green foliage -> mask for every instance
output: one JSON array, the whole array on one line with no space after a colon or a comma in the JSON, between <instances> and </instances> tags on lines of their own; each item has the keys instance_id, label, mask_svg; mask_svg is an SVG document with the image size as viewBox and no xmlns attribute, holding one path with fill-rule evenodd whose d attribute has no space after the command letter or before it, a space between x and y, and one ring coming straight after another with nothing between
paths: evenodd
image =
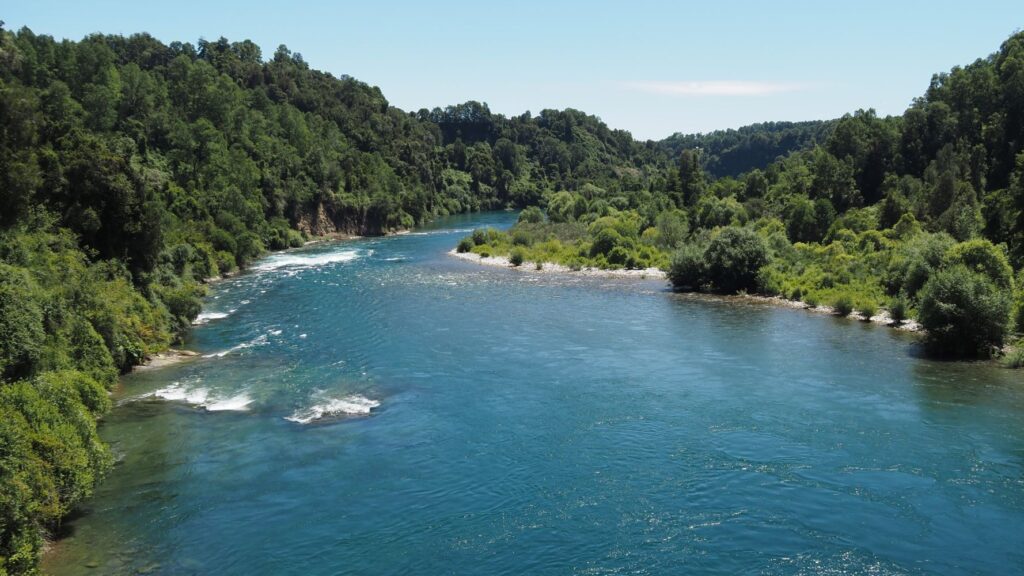
<instances>
[{"instance_id":1,"label":"green foliage","mask_svg":"<svg viewBox=\"0 0 1024 576\"><path fill-rule=\"evenodd\" d=\"M509 260L512 266L518 267L522 265L525 260L526 255L524 250L520 247L516 247L510 252Z\"/></svg>"},{"instance_id":2,"label":"green foliage","mask_svg":"<svg viewBox=\"0 0 1024 576\"><path fill-rule=\"evenodd\" d=\"M37 368L41 355L44 338L43 311L38 301L33 295L38 290L27 271L14 268L5 264L0 264L0 377L7 379L15 379L30 376Z\"/></svg>"},{"instance_id":3,"label":"green foliage","mask_svg":"<svg viewBox=\"0 0 1024 576\"><path fill-rule=\"evenodd\" d=\"M755 232L747 228L729 227L713 238L704 253L707 281L715 291L731 293L743 290L753 291L757 289L757 281L759 270L769 262L767 247L763 239Z\"/></svg>"},{"instance_id":4,"label":"green foliage","mask_svg":"<svg viewBox=\"0 0 1024 576\"><path fill-rule=\"evenodd\" d=\"M940 355L958 357L989 357L993 350L1001 347L1006 334L1011 308L1009 295L986 275L972 270L960 264L934 272L921 291L918 317L923 327L928 331L926 340L929 350Z\"/></svg>"},{"instance_id":5,"label":"green foliage","mask_svg":"<svg viewBox=\"0 0 1024 576\"><path fill-rule=\"evenodd\" d=\"M1001 362L1006 368L1016 369L1024 367L1024 346L1021 342L1017 342L1003 358Z\"/></svg>"},{"instance_id":6,"label":"green foliage","mask_svg":"<svg viewBox=\"0 0 1024 576\"><path fill-rule=\"evenodd\" d=\"M838 295L831 305L837 315L845 317L850 315L854 309L854 302L850 295L845 293Z\"/></svg>"},{"instance_id":7,"label":"green foliage","mask_svg":"<svg viewBox=\"0 0 1024 576\"><path fill-rule=\"evenodd\" d=\"M908 316L909 308L906 298L901 293L892 299L889 306L889 314L893 321L898 324L902 323Z\"/></svg>"},{"instance_id":8,"label":"green foliage","mask_svg":"<svg viewBox=\"0 0 1024 576\"><path fill-rule=\"evenodd\" d=\"M824 142L834 127L835 121L812 121L808 122L768 122L735 129L716 131L706 134L683 135L678 133L659 143L670 151L673 156L678 156L684 148L697 149L704 151L703 163L706 170L714 176L737 176L768 165L776 159L791 152L810 148Z\"/></svg>"},{"instance_id":9,"label":"green foliage","mask_svg":"<svg viewBox=\"0 0 1024 576\"><path fill-rule=\"evenodd\" d=\"M534 224L543 223L545 219L544 213L540 209L539 207L533 206L529 206L519 213L518 222L530 224Z\"/></svg>"},{"instance_id":10,"label":"green foliage","mask_svg":"<svg viewBox=\"0 0 1024 576\"><path fill-rule=\"evenodd\" d=\"M1012 290L1014 285L1013 276L1013 271L1004 252L985 239L976 239L956 244L945 253L943 265L948 266L962 265L971 270L985 275L1003 290Z\"/></svg>"},{"instance_id":11,"label":"green foliage","mask_svg":"<svg viewBox=\"0 0 1024 576\"><path fill-rule=\"evenodd\" d=\"M99 440L96 430L96 417L110 406L106 391L99 383L80 371L48 372L33 380L13 382L0 387L0 479L0 530L0 570L12 573L31 573L34 567L43 534L48 527L70 511L75 504L91 494L94 484L112 465L109 449Z\"/></svg>"},{"instance_id":12,"label":"green foliage","mask_svg":"<svg viewBox=\"0 0 1024 576\"><path fill-rule=\"evenodd\" d=\"M858 311L865 320L870 320L874 316L875 316L878 310L878 307L876 303L872 301L865 301L860 303L857 307Z\"/></svg>"},{"instance_id":13,"label":"green foliage","mask_svg":"<svg viewBox=\"0 0 1024 576\"><path fill-rule=\"evenodd\" d=\"M468 237L461 239L456 249L457 253L466 253L471 251L475 245L473 238Z\"/></svg>"},{"instance_id":14,"label":"green foliage","mask_svg":"<svg viewBox=\"0 0 1024 576\"><path fill-rule=\"evenodd\" d=\"M695 244L686 244L681 246L674 252L668 272L668 278L676 289L684 289L699 290L703 288L706 282L707 276L703 249Z\"/></svg>"}]
</instances>

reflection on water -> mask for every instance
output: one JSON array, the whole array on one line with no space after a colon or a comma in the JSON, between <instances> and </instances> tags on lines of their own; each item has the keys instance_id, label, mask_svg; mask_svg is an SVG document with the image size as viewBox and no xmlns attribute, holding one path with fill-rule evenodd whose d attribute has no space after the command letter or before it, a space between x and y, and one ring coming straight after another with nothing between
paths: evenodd
<instances>
[{"instance_id":1,"label":"reflection on water","mask_svg":"<svg viewBox=\"0 0 1024 576\"><path fill-rule=\"evenodd\" d=\"M661 284L485 268L443 255L475 225L510 225L511 214L452 218L418 234L322 245L271 256L251 273L218 284L190 345L205 356L196 362L128 377L102 433L123 458L45 565L53 574L198 574L479 573L483 574L646 573L1010 573L1024 565L1019 536L1024 525L1024 386L1021 374L985 364L939 363L916 357L916 337L878 326L752 303L672 294Z\"/></svg>"}]
</instances>

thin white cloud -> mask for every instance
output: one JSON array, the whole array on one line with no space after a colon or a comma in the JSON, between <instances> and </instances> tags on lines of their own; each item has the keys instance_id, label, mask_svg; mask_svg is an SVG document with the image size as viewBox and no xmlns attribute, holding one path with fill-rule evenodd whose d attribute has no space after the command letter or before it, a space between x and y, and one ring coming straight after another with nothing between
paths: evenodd
<instances>
[{"instance_id":1,"label":"thin white cloud","mask_svg":"<svg viewBox=\"0 0 1024 576\"><path fill-rule=\"evenodd\" d=\"M798 83L750 81L638 81L623 83L623 87L630 90L655 94L685 96L760 96L801 91L808 88L808 84Z\"/></svg>"}]
</instances>

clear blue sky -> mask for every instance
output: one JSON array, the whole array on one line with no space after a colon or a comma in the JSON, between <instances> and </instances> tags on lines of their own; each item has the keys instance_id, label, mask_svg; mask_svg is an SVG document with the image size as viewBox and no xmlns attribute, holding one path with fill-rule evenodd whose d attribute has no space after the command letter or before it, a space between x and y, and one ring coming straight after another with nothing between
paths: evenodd
<instances>
[{"instance_id":1,"label":"clear blue sky","mask_svg":"<svg viewBox=\"0 0 1024 576\"><path fill-rule=\"evenodd\" d=\"M167 2L11 0L0 12L8 30L28 26L36 32L75 40L93 32L128 34L145 30L164 42L219 38L251 39L262 47L266 59L280 43L301 54L312 66L338 75L347 74L380 87L391 103L409 111L477 99L488 103L493 111L510 114L571 106L599 116L614 128L628 129L637 137L659 139L677 131L694 132L733 127L760 121L832 118L859 108L875 108L880 114L897 114L924 91L932 74L990 54L1014 31L1024 26L1024 1L886 1L852 2L798 1L609 2L594 0L497 3L440 0L431 2L369 1L352 2L175 0Z\"/></svg>"}]
</instances>

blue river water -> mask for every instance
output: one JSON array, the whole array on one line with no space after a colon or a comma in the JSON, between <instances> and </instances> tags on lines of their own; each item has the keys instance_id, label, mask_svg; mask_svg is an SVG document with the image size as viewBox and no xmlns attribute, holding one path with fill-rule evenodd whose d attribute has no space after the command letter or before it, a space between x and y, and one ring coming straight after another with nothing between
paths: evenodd
<instances>
[{"instance_id":1,"label":"blue river water","mask_svg":"<svg viewBox=\"0 0 1024 576\"><path fill-rule=\"evenodd\" d=\"M205 355L190 362L127 376L102 430L120 462L47 557L43 568L51 574L303 574L1007 574L1024 572L1024 376L987 363L944 363L922 359L916 338L884 327L756 304L672 294L661 281L590 278L483 267L445 254L474 226L510 226L515 215L500 213L449 218L409 235L328 243L271 255L243 275L215 284L188 347Z\"/></svg>"}]
</instances>

